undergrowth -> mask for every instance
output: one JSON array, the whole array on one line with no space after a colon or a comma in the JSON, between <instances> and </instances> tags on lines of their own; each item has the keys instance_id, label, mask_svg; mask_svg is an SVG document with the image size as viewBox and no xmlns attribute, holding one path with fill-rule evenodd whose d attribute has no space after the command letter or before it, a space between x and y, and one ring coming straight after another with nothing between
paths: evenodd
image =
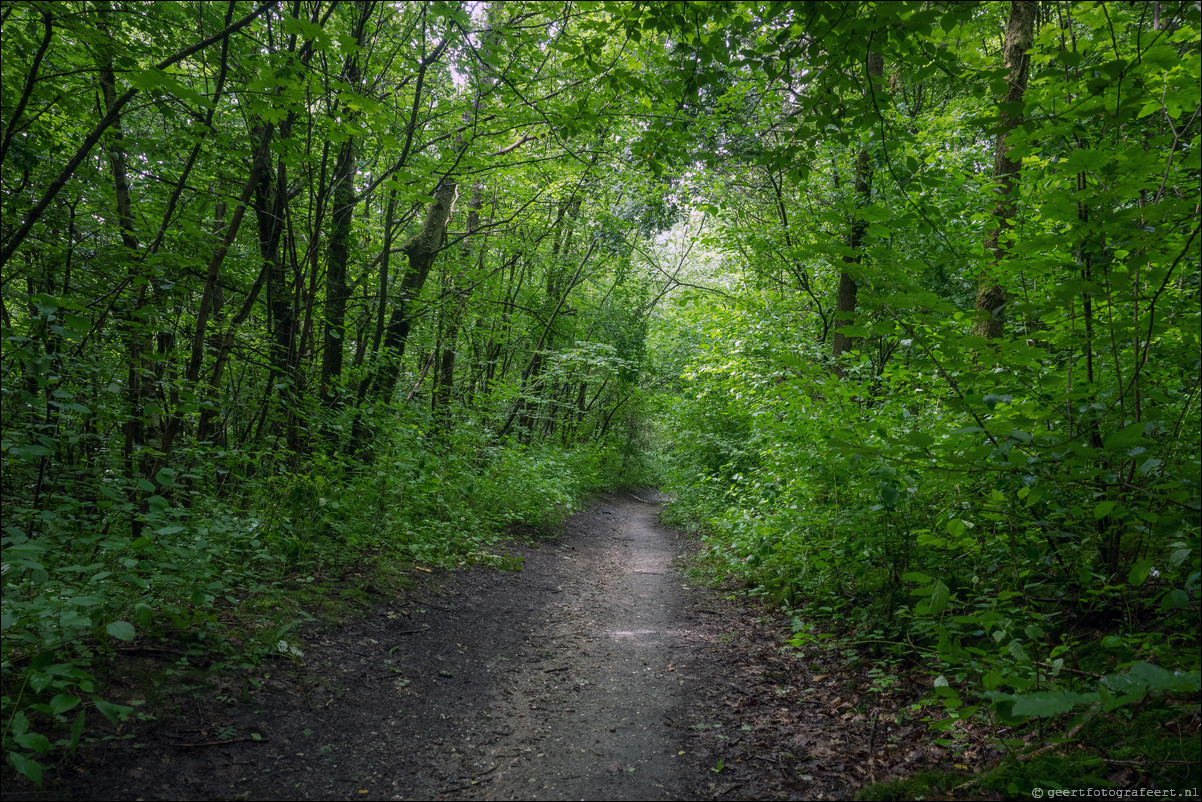
<instances>
[{"instance_id":1,"label":"undergrowth","mask_svg":"<svg viewBox=\"0 0 1202 802\"><path fill-rule=\"evenodd\" d=\"M1200 684L1199 584L1202 567L1197 458L1170 435L1175 424L1188 439L1198 437L1197 407L1168 421L1112 424L1090 444L1060 432L1059 409L1040 400L980 393L984 413L972 418L951 405L929 405L920 394L928 390L904 365L873 379L878 386L839 381L818 366L800 375L773 373L760 362L712 360L685 372L686 388L664 403L659 438L672 502L663 510L664 521L699 533L699 566L714 582L741 582L743 592L789 611L794 618L793 647L853 648L879 666L910 664L930 679L922 710L935 743L955 751L970 737L987 739L1006 759L975 782L992 793L1027 793L1041 771L1052 784L1052 757L1064 761L1064 776L1126 787L1146 782L1161 788L1197 788ZM1136 725L1156 735L1130 737ZM960 391L972 394L969 372Z\"/></svg>"},{"instance_id":2,"label":"undergrowth","mask_svg":"<svg viewBox=\"0 0 1202 802\"><path fill-rule=\"evenodd\" d=\"M339 615L370 587L396 585L409 567L444 568L479 562L507 567L500 544L515 532L550 535L590 492L621 483L612 466L623 463L618 440L567 447L493 442L468 429L442 434L417 414L377 435L370 461L318 452L294 464L287 454L225 452L220 459L181 461L160 470L151 489L132 486L110 474L99 488L67 494L35 511L5 502L3 546L3 747L10 767L37 785L46 766L65 760L107 720L116 725L136 712L106 699L105 666L115 651L150 644L169 644L189 657L206 654L218 672L230 665L247 665L294 648L292 629L311 612L323 618Z\"/></svg>"}]
</instances>

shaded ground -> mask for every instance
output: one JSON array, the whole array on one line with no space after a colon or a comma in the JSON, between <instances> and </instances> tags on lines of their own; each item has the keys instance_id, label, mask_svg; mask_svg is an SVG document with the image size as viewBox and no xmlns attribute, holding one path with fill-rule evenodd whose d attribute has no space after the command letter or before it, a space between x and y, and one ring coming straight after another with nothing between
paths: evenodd
<instances>
[{"instance_id":1,"label":"shaded ground","mask_svg":"<svg viewBox=\"0 0 1202 802\"><path fill-rule=\"evenodd\" d=\"M611 495L569 521L563 537L509 551L522 571L467 570L428 582L423 590L383 603L358 621L303 636L301 660L275 662L255 692L232 686L197 695L151 721L127 726L123 738L90 745L70 767L48 775L44 797L79 799L545 799L846 798L862 785L925 767L944 757L921 746L919 726L897 719L897 689L874 687L831 654L781 653L781 626L690 582L673 567L687 545L685 539L658 526L655 493Z\"/></svg>"}]
</instances>

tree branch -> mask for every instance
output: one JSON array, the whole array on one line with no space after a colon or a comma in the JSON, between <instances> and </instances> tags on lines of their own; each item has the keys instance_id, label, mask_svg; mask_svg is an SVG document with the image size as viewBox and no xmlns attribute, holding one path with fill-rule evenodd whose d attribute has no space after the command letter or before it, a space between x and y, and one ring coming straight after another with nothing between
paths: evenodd
<instances>
[{"instance_id":1,"label":"tree branch","mask_svg":"<svg viewBox=\"0 0 1202 802\"><path fill-rule=\"evenodd\" d=\"M131 88L116 100L93 130L85 139L74 155L46 190L42 197L30 211L21 225L9 238L0 252L0 266L4 266L19 247L53 200L73 175L76 170L85 159L107 129L120 119L121 110L139 93L139 89ZM269 0L240 20L217 33L156 64L152 69L160 71L176 63L243 28L277 4L278 0Z\"/></svg>"}]
</instances>

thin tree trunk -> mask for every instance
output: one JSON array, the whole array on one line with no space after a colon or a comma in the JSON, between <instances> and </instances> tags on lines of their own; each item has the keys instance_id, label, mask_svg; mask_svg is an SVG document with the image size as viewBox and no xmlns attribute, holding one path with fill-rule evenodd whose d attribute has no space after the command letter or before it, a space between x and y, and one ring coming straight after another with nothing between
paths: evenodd
<instances>
[{"instance_id":1,"label":"thin tree trunk","mask_svg":"<svg viewBox=\"0 0 1202 802\"><path fill-rule=\"evenodd\" d=\"M453 420L448 407L452 396L457 343L462 313L471 292L471 288L459 289L459 278L474 267L483 272L484 246L476 242L483 199L483 185L478 181L473 184L468 210L466 230L460 245L460 268L450 274L444 297L454 305L444 306L444 315L450 309L449 323L444 334L440 364L432 397L433 410L441 433L449 433ZM482 103L495 85L496 81L487 65L496 44L497 32L497 5L485 3L479 10L485 13L491 31L484 36L481 53L482 57L475 74L476 94L470 108L464 110L462 120L465 127L470 126L479 115ZM467 144L462 134L457 142L459 152L465 152ZM479 254L478 260L474 255L474 248Z\"/></svg>"},{"instance_id":2,"label":"thin tree trunk","mask_svg":"<svg viewBox=\"0 0 1202 802\"><path fill-rule=\"evenodd\" d=\"M377 310L370 352L370 366L378 366L381 354L388 304L388 294L394 222L396 207L396 189L389 192L385 215L383 248L380 258ZM359 408L355 415L348 450L350 454L360 453L366 432L361 408L372 386L374 375L369 366L359 385L356 397L356 407Z\"/></svg>"},{"instance_id":3,"label":"thin tree trunk","mask_svg":"<svg viewBox=\"0 0 1202 802\"><path fill-rule=\"evenodd\" d=\"M863 147L857 155L854 186L856 209L846 241L849 251L843 258L845 269L841 272L834 314L832 344L833 370L842 378L845 374L838 358L851 348L850 338L843 333L842 328L851 324L857 305L858 285L853 273L863 262L862 248L867 225L860 209L871 203L872 166L869 148ZM876 90L874 80L883 77L883 57L881 53L869 50L866 60L867 85L866 93L871 96Z\"/></svg>"},{"instance_id":4,"label":"thin tree trunk","mask_svg":"<svg viewBox=\"0 0 1202 802\"><path fill-rule=\"evenodd\" d=\"M255 158L264 162L255 166L261 176L254 193L254 206L258 225L260 256L268 272L266 284L266 299L270 317L271 339L269 386L274 386L283 377L285 388L283 394L285 398L292 398L293 370L292 360L294 331L293 304L287 285L287 272L281 249L285 229L287 196L287 172L285 160L281 157L278 161L274 176L270 165L266 161L271 155L267 148L256 148ZM286 127L281 129L280 140L288 138Z\"/></svg>"},{"instance_id":5,"label":"thin tree trunk","mask_svg":"<svg viewBox=\"0 0 1202 802\"><path fill-rule=\"evenodd\" d=\"M249 316L267 278L268 270L265 265L252 285L237 312L232 318L221 339L209 382L209 394L215 396L219 388L226 364L232 351L235 336L238 328ZM199 437L206 440L213 434L212 425L216 412L214 407L210 406L202 410L199 428Z\"/></svg>"},{"instance_id":6,"label":"thin tree trunk","mask_svg":"<svg viewBox=\"0 0 1202 802\"><path fill-rule=\"evenodd\" d=\"M210 259L203 288L192 340L190 356L185 374L186 384L194 386L199 379L204 356L208 320L217 298L218 278L226 256L237 235L254 191L260 180L265 160L256 157L252 159L252 172L245 185L231 220L226 227L224 237ZM161 448L164 461L171 452L174 440L182 424L182 414L177 408L165 426ZM206 425L213 415L207 410L202 413L199 435L203 438L207 434ZM264 129L257 149L266 150L271 136L270 129ZM219 365L223 357L223 346L218 345L216 359Z\"/></svg>"},{"instance_id":7,"label":"thin tree trunk","mask_svg":"<svg viewBox=\"0 0 1202 802\"><path fill-rule=\"evenodd\" d=\"M326 405L333 405L337 398L334 385L341 379L344 350L346 307L351 293L347 277L353 216L358 200L354 185L356 173L356 138L349 135L341 144L332 177L333 191L333 205L331 219L331 232L327 255L327 284L320 393ZM374 4L368 2L359 4L353 36L356 47L363 46L364 32ZM361 67L357 53L351 53L346 59L342 75L348 86L358 89L361 77ZM343 112L352 117L348 108Z\"/></svg>"},{"instance_id":8,"label":"thin tree trunk","mask_svg":"<svg viewBox=\"0 0 1202 802\"><path fill-rule=\"evenodd\" d=\"M453 393L453 384L457 342L462 314L471 290L459 290L459 274L474 266L480 269L485 249L474 241L477 235L482 204L482 186L478 183L474 185L467 217L466 234L461 243L461 270L450 276L445 297L451 303L448 327L444 333L440 364L433 396L434 411L439 420L439 426L444 433L450 429L452 421L449 411L449 403ZM474 249L479 251L478 258Z\"/></svg>"},{"instance_id":9,"label":"thin tree trunk","mask_svg":"<svg viewBox=\"0 0 1202 802\"><path fill-rule=\"evenodd\" d=\"M543 383L540 378L545 364L545 353L554 347L553 321L566 299L566 293L561 293L560 287L561 273L559 266L561 253L569 254L577 219L581 208L581 200L577 194L561 204L554 226L551 254L547 269L545 296L546 308L551 310L551 322L544 328L538 344L523 373L522 382L523 392L515 407L519 431L529 435L531 431L531 397L542 389ZM512 413L502 431L507 431L514 419ZM574 277L568 291L576 285Z\"/></svg>"},{"instance_id":10,"label":"thin tree trunk","mask_svg":"<svg viewBox=\"0 0 1202 802\"><path fill-rule=\"evenodd\" d=\"M321 382L321 394L325 404L333 404L335 397L333 385L341 377L346 306L349 299L350 289L347 280L351 226L355 204L355 196L353 184L355 172L354 141L353 137L343 141L335 167L333 178L335 187L333 197L332 223L327 262L325 320Z\"/></svg>"},{"instance_id":11,"label":"thin tree trunk","mask_svg":"<svg viewBox=\"0 0 1202 802\"><path fill-rule=\"evenodd\" d=\"M1029 75L1030 51L1033 44L1038 3L1034 0L1012 0L1004 46L1005 67L1009 68L1008 90L1001 107L1001 126L996 140L994 174L997 184L998 200L993 211L994 225L984 243L993 256L980 275L975 305L976 318L972 330L972 334L990 339L998 339L1003 335L1008 294L1002 283L1001 264L1008 255L1010 244L1007 234L1012 227L1016 209L1016 196L1022 162L1009 159L1008 135L1024 120L1021 108Z\"/></svg>"},{"instance_id":12,"label":"thin tree trunk","mask_svg":"<svg viewBox=\"0 0 1202 802\"><path fill-rule=\"evenodd\" d=\"M392 313L385 331L380 364L373 383L371 395L378 400L390 400L395 388L411 325L413 308L427 279L435 258L444 243L449 220L457 193L457 184L447 176L437 187L421 229L402 247L409 262L399 287L399 300Z\"/></svg>"},{"instance_id":13,"label":"thin tree trunk","mask_svg":"<svg viewBox=\"0 0 1202 802\"><path fill-rule=\"evenodd\" d=\"M582 271L590 259L598 241L594 239L578 265L572 277L563 290L550 314L523 374L522 383L523 388L521 396L511 411L498 436L505 436L519 415L523 415L523 421L527 420L524 411L527 405L527 399L539 390L542 385L540 379L544 350L550 337L556 320L573 289L579 284Z\"/></svg>"},{"instance_id":14,"label":"thin tree trunk","mask_svg":"<svg viewBox=\"0 0 1202 802\"><path fill-rule=\"evenodd\" d=\"M127 280L136 284L135 295L124 324L128 335L126 398L129 409L123 428L122 462L126 479L132 483L142 472L136 456L145 444L147 436L144 411L148 406L146 402L153 389L148 381L145 354L151 349L145 323L139 320L146 298L147 281L138 282L132 274ZM132 202L128 178L122 121L111 52L104 51L99 64L99 82L106 120L110 120L111 133L106 149L114 187L118 222L127 269L132 272L138 269L137 253L140 246L134 227ZM99 4L99 20L97 28L108 34L108 18L111 11L110 4ZM136 514L131 517L131 533L136 539L141 533L141 522Z\"/></svg>"}]
</instances>

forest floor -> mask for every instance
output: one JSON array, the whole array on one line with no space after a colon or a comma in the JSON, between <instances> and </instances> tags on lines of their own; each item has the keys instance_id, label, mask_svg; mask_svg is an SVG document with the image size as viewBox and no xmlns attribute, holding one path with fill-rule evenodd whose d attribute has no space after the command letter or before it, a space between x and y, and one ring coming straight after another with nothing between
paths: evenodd
<instances>
[{"instance_id":1,"label":"forest floor","mask_svg":"<svg viewBox=\"0 0 1202 802\"><path fill-rule=\"evenodd\" d=\"M570 519L559 537L509 547L517 572L476 567L446 574L423 574L419 584L335 625L311 624L296 641L304 656L269 661L249 675L226 677L198 691L158 694L110 739L87 744L69 765L47 773L44 791L23 798L92 799L849 799L864 785L951 763L919 721L906 720L905 711L919 688L915 679L867 674L868 664L832 650L782 650L789 632L785 621L690 580L685 569L692 541L657 524L658 498L654 492L610 494ZM130 654L112 676L142 677L154 654ZM138 703L144 682L114 684L115 701Z\"/></svg>"}]
</instances>

